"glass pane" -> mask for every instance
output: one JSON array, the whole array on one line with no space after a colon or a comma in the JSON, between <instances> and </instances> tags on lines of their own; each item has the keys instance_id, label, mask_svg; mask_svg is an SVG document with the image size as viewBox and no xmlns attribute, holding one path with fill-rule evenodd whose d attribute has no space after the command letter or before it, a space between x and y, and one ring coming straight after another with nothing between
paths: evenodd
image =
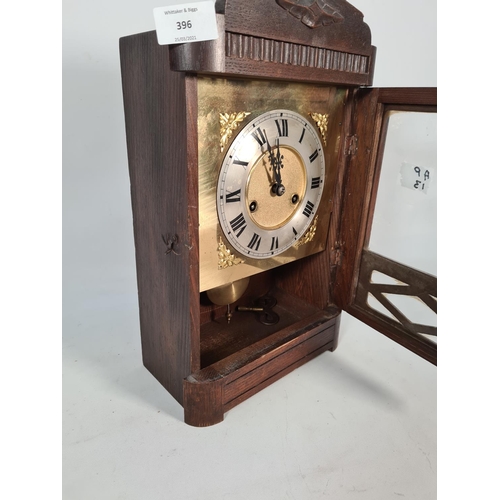
<instances>
[{"instance_id":1,"label":"glass pane","mask_svg":"<svg viewBox=\"0 0 500 500\"><path fill-rule=\"evenodd\" d=\"M436 113L411 112L407 111L391 111L388 118L388 126L370 240L368 246L371 251L432 275L437 276L437 231L436 227L437 211L437 156L436 133L437 117Z\"/></svg>"},{"instance_id":2,"label":"glass pane","mask_svg":"<svg viewBox=\"0 0 500 500\"><path fill-rule=\"evenodd\" d=\"M387 117L387 130L368 250L383 257L430 275L437 276L437 155L436 135L437 113L402 111L389 111ZM426 336L430 340L436 343L436 299L410 272L408 282L399 281L405 277L398 272L399 280L374 269L366 286L371 290L367 298L367 305L390 320L401 323L416 333ZM388 264L387 273L396 272L395 267Z\"/></svg>"}]
</instances>

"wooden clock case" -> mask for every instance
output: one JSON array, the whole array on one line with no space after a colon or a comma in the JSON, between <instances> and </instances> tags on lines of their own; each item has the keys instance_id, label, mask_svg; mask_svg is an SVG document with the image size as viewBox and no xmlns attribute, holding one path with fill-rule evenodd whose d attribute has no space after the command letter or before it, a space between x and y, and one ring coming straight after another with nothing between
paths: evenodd
<instances>
[{"instance_id":1,"label":"wooden clock case","mask_svg":"<svg viewBox=\"0 0 500 500\"><path fill-rule=\"evenodd\" d=\"M205 427L222 421L225 412L319 354L336 348L342 309L436 364L436 344L420 334L433 328L413 324L393 309L393 320L369 307L365 299L370 287L370 269L377 269L409 285L404 292L421 298L435 311L436 278L370 252L367 248L385 136L387 109L436 112L436 89L383 89L365 88L372 83L375 55L370 32L361 13L345 1L335 1L335 8L320 8L329 2L303 2L284 0L229 0L216 2L218 40L168 46L158 46L155 31L120 38L120 51L135 240L143 364L184 408L186 424ZM347 88L327 247L323 252L254 276L248 291L238 302L244 304L269 291L277 297L281 322L269 328L257 323L253 314L241 314L228 328L223 308L207 303L199 289L197 77L204 75L327 84Z\"/></svg>"}]
</instances>

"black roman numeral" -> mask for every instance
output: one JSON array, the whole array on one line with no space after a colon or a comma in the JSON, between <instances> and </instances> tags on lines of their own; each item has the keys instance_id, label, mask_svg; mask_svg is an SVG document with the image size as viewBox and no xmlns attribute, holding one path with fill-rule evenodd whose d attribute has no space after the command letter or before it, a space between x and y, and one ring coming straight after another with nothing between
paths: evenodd
<instances>
[{"instance_id":1,"label":"black roman numeral","mask_svg":"<svg viewBox=\"0 0 500 500\"><path fill-rule=\"evenodd\" d=\"M254 233L248 245L247 244L248 248L252 250L255 246L255 251L258 251L261 241L261 236L260 236L255 233Z\"/></svg>"},{"instance_id":2,"label":"black roman numeral","mask_svg":"<svg viewBox=\"0 0 500 500\"><path fill-rule=\"evenodd\" d=\"M318 157L318 153L319 155L317 148L309 157L310 162L312 162Z\"/></svg>"},{"instance_id":3,"label":"black roman numeral","mask_svg":"<svg viewBox=\"0 0 500 500\"><path fill-rule=\"evenodd\" d=\"M314 206L314 204L309 201L306 204L306 206L303 211L303 215L307 216L305 217L310 217L310 216L312 213Z\"/></svg>"},{"instance_id":4,"label":"black roman numeral","mask_svg":"<svg viewBox=\"0 0 500 500\"><path fill-rule=\"evenodd\" d=\"M248 165L248 162L242 161L238 159L234 159L233 162L233 164L239 165L245 167L249 166Z\"/></svg>"},{"instance_id":5,"label":"black roman numeral","mask_svg":"<svg viewBox=\"0 0 500 500\"><path fill-rule=\"evenodd\" d=\"M278 130L278 134L280 137L284 136L288 137L288 120L286 119L277 120L276 118L275 123ZM280 122L281 121L281 125L280 127Z\"/></svg>"},{"instance_id":6,"label":"black roman numeral","mask_svg":"<svg viewBox=\"0 0 500 500\"><path fill-rule=\"evenodd\" d=\"M302 139L303 140L306 129L304 128L303 128L299 141L299 143L302 143Z\"/></svg>"},{"instance_id":7,"label":"black roman numeral","mask_svg":"<svg viewBox=\"0 0 500 500\"><path fill-rule=\"evenodd\" d=\"M237 189L239 190L226 194L226 200L225 198L226 203L236 202L240 202L241 200L241 189Z\"/></svg>"},{"instance_id":8,"label":"black roman numeral","mask_svg":"<svg viewBox=\"0 0 500 500\"><path fill-rule=\"evenodd\" d=\"M311 181L311 189L314 189L319 187L320 185L320 177L313 177Z\"/></svg>"},{"instance_id":9,"label":"black roman numeral","mask_svg":"<svg viewBox=\"0 0 500 500\"><path fill-rule=\"evenodd\" d=\"M238 237L241 235L246 228L246 221L242 213L239 214L239 215L232 220L230 222L231 227L235 233L239 230L239 232L235 235Z\"/></svg>"},{"instance_id":10,"label":"black roman numeral","mask_svg":"<svg viewBox=\"0 0 500 500\"><path fill-rule=\"evenodd\" d=\"M267 142L265 136L259 126L255 131L251 134L261 147Z\"/></svg>"},{"instance_id":11,"label":"black roman numeral","mask_svg":"<svg viewBox=\"0 0 500 500\"><path fill-rule=\"evenodd\" d=\"M274 250L278 249L279 244L278 241L278 237L272 237L271 248L270 246L270 251L274 251Z\"/></svg>"}]
</instances>

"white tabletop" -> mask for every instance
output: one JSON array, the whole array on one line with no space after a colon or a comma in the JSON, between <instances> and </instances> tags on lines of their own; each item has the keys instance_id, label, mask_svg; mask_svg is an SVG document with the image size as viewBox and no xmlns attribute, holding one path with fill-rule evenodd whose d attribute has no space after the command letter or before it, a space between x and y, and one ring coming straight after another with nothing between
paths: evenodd
<instances>
[{"instance_id":1,"label":"white tabletop","mask_svg":"<svg viewBox=\"0 0 500 500\"><path fill-rule=\"evenodd\" d=\"M423 500L436 498L436 367L347 315L343 316L339 346L335 352L327 352L293 372L227 413L224 422L209 428L196 428L183 424L183 409L142 366L137 311L132 296L117 294L88 305L83 313L67 319L67 333L64 341L63 386L63 499L100 499L253 500L343 498L385 499L396 498Z\"/></svg>"}]
</instances>

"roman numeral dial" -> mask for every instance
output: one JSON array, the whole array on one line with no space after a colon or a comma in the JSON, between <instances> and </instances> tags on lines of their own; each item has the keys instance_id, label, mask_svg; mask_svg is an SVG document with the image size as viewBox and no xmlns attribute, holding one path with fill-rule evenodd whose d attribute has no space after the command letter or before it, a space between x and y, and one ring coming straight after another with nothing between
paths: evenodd
<instances>
[{"instance_id":1,"label":"roman numeral dial","mask_svg":"<svg viewBox=\"0 0 500 500\"><path fill-rule=\"evenodd\" d=\"M242 128L229 147L220 169L217 186L217 211L220 229L226 240L248 263L248 259L268 259L284 253L292 255L297 251L295 245L306 232L319 212L326 172L323 146L315 127L306 117L294 111L280 109L266 112L253 119Z\"/></svg>"}]
</instances>

